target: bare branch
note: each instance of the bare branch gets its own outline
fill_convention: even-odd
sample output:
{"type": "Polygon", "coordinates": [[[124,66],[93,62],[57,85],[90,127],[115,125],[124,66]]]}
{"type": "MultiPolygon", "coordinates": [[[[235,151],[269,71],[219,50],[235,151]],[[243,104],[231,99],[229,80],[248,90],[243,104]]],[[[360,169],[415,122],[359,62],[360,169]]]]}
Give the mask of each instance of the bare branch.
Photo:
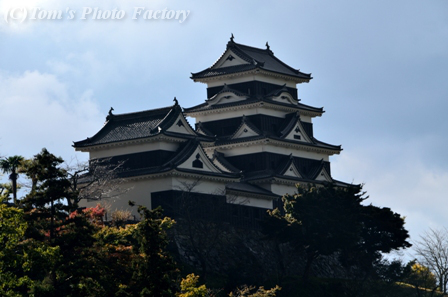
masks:
{"type": "Polygon", "coordinates": [[[444,228],[442,229],[429,229],[424,235],[420,236],[420,240],[416,242],[414,248],[420,262],[429,268],[437,277],[439,288],[443,293],[447,293],[448,273],[448,230],[444,228]]]}
{"type": "Polygon", "coordinates": [[[119,162],[115,164],[111,163],[111,158],[90,160],[90,162],[79,162],[76,158],[69,163],[74,163],[73,165],[67,164],[66,169],[72,184],[72,191],[79,193],[77,200],[72,202],[77,203],[83,199],[90,201],[98,201],[123,195],[131,189],[125,185],[126,181],[125,179],[120,177],[120,174],[123,170],[125,161],[119,162]]]}

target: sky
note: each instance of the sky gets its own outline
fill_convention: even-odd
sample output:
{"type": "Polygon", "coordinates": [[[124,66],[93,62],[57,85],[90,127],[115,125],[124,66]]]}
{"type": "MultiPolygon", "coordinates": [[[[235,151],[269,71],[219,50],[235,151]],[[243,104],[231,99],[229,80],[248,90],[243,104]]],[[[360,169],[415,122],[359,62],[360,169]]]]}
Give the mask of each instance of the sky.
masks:
{"type": "MultiPolygon", "coordinates": [[[[314,119],[314,136],[319,140],[344,147],[342,153],[331,157],[332,175],[335,179],[364,185],[364,189],[370,197],[366,202],[377,206],[388,207],[404,216],[413,242],[429,228],[447,227],[448,195],[445,188],[448,184],[448,119],[445,114],[448,107],[448,0],[355,1],[291,0],[282,1],[248,0],[243,1],[109,0],[0,0],[0,110],[2,117],[0,124],[0,156],[22,155],[30,158],[44,148],[68,161],[75,159],[86,160],[89,155],[73,151],[72,143],[94,135],[102,126],[111,106],[117,114],[170,106],[175,96],[184,108],[202,103],[206,98],[206,85],[190,80],[191,72],[198,72],[212,65],[224,51],[232,33],[237,43],[264,48],[267,41],[275,55],[289,65],[313,76],[310,83],[297,85],[301,103],[324,108],[324,116],[314,119]]],[[[413,257],[410,249],[406,257],[413,257]]]]}

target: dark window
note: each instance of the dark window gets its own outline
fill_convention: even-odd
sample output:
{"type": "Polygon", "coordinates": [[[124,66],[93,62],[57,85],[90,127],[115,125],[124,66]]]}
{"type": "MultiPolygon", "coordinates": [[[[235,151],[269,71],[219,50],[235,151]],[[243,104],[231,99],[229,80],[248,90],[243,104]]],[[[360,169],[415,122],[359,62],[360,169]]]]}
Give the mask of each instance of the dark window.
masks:
{"type": "Polygon", "coordinates": [[[294,135],[294,139],[296,139],[301,140],[301,136],[299,135],[294,135]]]}
{"type": "Polygon", "coordinates": [[[200,157],[199,152],[196,156],[196,160],[194,160],[192,166],[195,168],[203,168],[203,164],[199,159],[200,157]]]}

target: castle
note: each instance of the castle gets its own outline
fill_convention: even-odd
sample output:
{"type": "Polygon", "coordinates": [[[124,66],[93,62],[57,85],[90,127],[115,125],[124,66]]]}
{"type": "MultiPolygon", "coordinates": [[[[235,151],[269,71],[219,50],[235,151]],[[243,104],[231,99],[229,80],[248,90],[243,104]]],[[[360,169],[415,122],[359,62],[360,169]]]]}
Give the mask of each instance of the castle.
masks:
{"type": "Polygon", "coordinates": [[[323,109],[303,104],[298,97],[296,84],[307,83],[312,79],[311,75],[292,68],[276,57],[268,44],[262,49],[236,43],[232,35],[224,52],[212,66],[191,76],[193,81],[207,84],[207,99],[202,104],[182,109],[175,98],[173,106],[126,114],[114,114],[110,111],[105,124],[94,136],[74,143],[76,151],[88,152],[91,160],[106,159],[113,163],[125,162],[119,174],[130,190],[112,202],[115,208],[126,208],[129,200],[153,208],[160,205],[172,215],[182,207],[178,200],[186,193],[193,195],[202,201],[209,201],[230,209],[229,215],[235,217],[241,225],[253,224],[266,213],[266,209],[272,209],[279,205],[279,198],[286,193],[293,194],[297,183],[311,183],[318,184],[329,182],[344,186],[348,185],[332,178],[329,157],[342,151],[341,147],[320,141],[314,137],[312,120],[324,113],[323,109]],[[186,121],[187,116],[196,119],[195,129],[186,121]]]}

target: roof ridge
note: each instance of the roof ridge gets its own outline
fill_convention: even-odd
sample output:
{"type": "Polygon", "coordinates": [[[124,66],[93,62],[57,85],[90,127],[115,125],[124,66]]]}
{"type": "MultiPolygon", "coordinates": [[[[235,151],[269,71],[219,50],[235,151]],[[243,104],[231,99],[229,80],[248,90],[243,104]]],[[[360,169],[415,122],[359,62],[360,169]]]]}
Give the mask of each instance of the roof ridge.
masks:
{"type": "MultiPolygon", "coordinates": [[[[284,66],[292,71],[296,74],[302,74],[310,76],[310,80],[312,78],[310,73],[305,73],[300,71],[300,69],[296,69],[292,67],[285,63],[275,56],[271,49],[270,51],[270,46],[266,42],[267,48],[265,49],[259,48],[233,42],[233,45],[236,46],[239,50],[243,51],[244,50],[237,47],[239,47],[247,48],[250,50],[256,50],[264,53],[266,52],[270,54],[276,61],[280,63],[284,66]]],[[[250,57],[251,56],[247,53],[243,53],[246,55],[250,57]]],[[[257,60],[252,57],[251,58],[256,61],[257,61],[257,60]]],[[[264,61],[258,61],[259,62],[263,62],[264,65],[264,61]]],[[[262,68],[264,66],[262,65],[261,65],[262,68]]],[[[252,61],[247,61],[250,62],[252,61]]]]}
{"type": "Polygon", "coordinates": [[[217,136],[212,133],[212,132],[207,129],[201,121],[200,120],[197,124],[196,128],[198,128],[194,131],[197,131],[202,130],[205,134],[206,135],[211,137],[215,137],[217,136]]]}
{"type": "Polygon", "coordinates": [[[171,110],[175,105],[171,106],[170,106],[154,109],[152,109],[141,111],[127,113],[117,114],[112,114],[110,118],[110,120],[122,120],[121,118],[125,119],[132,116],[142,117],[149,113],[153,114],[156,113],[160,112],[160,113],[165,110],[171,110]]]}
{"type": "Polygon", "coordinates": [[[225,159],[224,154],[214,150],[213,157],[214,159],[218,159],[216,160],[227,169],[232,172],[236,173],[240,173],[241,171],[241,170],[232,165],[230,162],[225,159]]]}

